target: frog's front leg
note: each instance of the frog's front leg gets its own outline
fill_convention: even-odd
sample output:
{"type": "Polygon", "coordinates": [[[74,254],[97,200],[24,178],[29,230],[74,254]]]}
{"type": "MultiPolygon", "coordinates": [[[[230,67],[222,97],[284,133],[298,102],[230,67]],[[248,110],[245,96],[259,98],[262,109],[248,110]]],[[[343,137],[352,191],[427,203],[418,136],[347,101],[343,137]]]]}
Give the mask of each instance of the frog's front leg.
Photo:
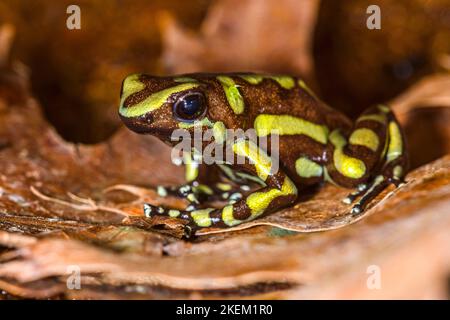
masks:
{"type": "Polygon", "coordinates": [[[242,198],[243,194],[250,190],[250,186],[247,184],[238,184],[234,182],[221,181],[219,176],[212,166],[208,166],[208,170],[203,169],[208,177],[207,181],[201,177],[199,177],[200,166],[187,163],[186,166],[186,183],[178,186],[157,186],[157,194],[162,197],[170,196],[182,198],[186,199],[190,204],[188,208],[193,209],[206,202],[219,201],[234,201],[242,198]]]}
{"type": "Polygon", "coordinates": [[[199,187],[200,185],[198,181],[200,164],[195,159],[193,154],[184,153],[183,157],[185,169],[185,179],[186,183],[182,185],[176,186],[163,186],[161,185],[157,187],[157,192],[159,196],[163,197],[170,196],[174,196],[184,198],[194,205],[198,205],[200,202],[200,196],[207,195],[210,193],[210,189],[205,187],[199,187]]]}
{"type": "Polygon", "coordinates": [[[235,165],[235,167],[248,173],[256,176],[264,182],[266,186],[259,189],[253,192],[239,200],[220,209],[214,208],[197,209],[192,211],[186,210],[181,211],[168,209],[146,205],[146,216],[159,215],[166,215],[183,219],[189,221],[187,235],[200,228],[209,227],[215,227],[222,228],[231,227],[256,218],[264,214],[292,204],[297,198],[297,188],[291,179],[280,169],[276,172],[272,172],[272,162],[270,157],[262,150],[258,148],[256,144],[249,140],[239,140],[232,147],[234,154],[246,158],[246,163],[241,165],[235,165]]]}
{"type": "Polygon", "coordinates": [[[329,137],[329,143],[327,151],[331,156],[327,157],[329,161],[326,167],[328,179],[337,184],[346,187],[357,187],[356,191],[348,195],[343,201],[349,204],[360,198],[352,207],[352,213],[356,215],[361,213],[372,199],[391,183],[397,186],[402,182],[407,169],[407,157],[404,137],[395,116],[387,106],[381,105],[369,109],[360,116],[356,121],[354,128],[347,139],[339,130],[334,130],[329,137]]]}

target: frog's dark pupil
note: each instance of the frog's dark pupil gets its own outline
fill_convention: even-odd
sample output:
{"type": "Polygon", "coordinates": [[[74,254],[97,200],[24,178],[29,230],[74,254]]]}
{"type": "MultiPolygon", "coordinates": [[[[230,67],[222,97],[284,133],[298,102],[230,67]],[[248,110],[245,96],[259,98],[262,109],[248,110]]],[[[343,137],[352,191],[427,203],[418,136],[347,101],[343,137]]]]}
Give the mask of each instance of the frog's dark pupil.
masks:
{"type": "Polygon", "coordinates": [[[206,109],[204,96],[200,93],[189,93],[179,98],[179,100],[175,103],[173,111],[175,117],[179,120],[188,122],[192,122],[199,118],[204,114],[206,109]]]}
{"type": "Polygon", "coordinates": [[[199,110],[201,107],[201,100],[200,96],[196,95],[192,95],[185,97],[181,104],[181,112],[185,114],[191,116],[195,115],[199,110]]]}

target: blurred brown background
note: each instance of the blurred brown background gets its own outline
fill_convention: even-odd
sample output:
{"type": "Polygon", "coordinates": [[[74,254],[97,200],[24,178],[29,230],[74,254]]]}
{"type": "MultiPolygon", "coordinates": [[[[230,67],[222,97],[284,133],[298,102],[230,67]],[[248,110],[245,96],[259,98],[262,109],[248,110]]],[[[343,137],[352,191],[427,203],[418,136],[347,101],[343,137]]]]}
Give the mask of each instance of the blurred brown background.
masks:
{"type": "Polygon", "coordinates": [[[32,89],[45,109],[45,116],[68,141],[88,143],[100,142],[110,136],[120,124],[116,113],[120,84],[123,77],[132,72],[143,72],[159,74],[198,71],[260,71],[299,74],[304,77],[326,102],[353,117],[371,104],[385,101],[395,96],[423,76],[445,68],[450,50],[450,0],[377,0],[318,1],[314,0],[249,1],[165,0],[109,1],[93,0],[65,1],[40,0],[32,1],[3,0],[0,4],[0,23],[10,23],[16,28],[16,38],[12,55],[28,66],[31,72],[32,89]],[[368,30],[366,26],[366,8],[373,3],[381,7],[382,30],[368,30]],[[66,7],[75,3],[81,7],[81,30],[67,30],[66,25],[66,7]]]}

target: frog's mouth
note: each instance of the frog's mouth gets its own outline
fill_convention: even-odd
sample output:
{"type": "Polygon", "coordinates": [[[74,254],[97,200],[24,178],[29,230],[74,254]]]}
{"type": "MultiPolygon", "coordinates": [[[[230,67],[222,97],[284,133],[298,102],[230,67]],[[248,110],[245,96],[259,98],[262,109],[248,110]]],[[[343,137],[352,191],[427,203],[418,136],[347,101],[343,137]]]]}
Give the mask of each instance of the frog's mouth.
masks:
{"type": "Polygon", "coordinates": [[[152,135],[164,141],[166,140],[170,140],[171,135],[173,131],[171,128],[165,127],[155,126],[151,119],[139,117],[130,118],[119,115],[122,121],[125,125],[127,127],[134,132],[141,134],[147,134],[152,135]]]}
{"type": "Polygon", "coordinates": [[[119,116],[121,120],[125,125],[127,127],[131,130],[137,133],[142,134],[147,133],[150,128],[150,127],[147,126],[142,124],[142,120],[141,120],[138,118],[130,118],[123,116],[119,113],[119,116]]]}

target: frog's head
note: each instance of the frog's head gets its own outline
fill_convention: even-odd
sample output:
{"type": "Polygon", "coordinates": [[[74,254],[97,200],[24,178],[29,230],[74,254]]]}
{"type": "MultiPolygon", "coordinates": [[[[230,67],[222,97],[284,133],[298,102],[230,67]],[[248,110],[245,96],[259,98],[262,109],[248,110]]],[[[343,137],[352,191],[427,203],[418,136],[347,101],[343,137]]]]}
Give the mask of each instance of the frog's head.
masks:
{"type": "Polygon", "coordinates": [[[141,74],[134,74],[125,78],[122,84],[119,114],[126,126],[137,133],[150,134],[154,135],[165,141],[168,141],[173,131],[180,128],[191,128],[193,124],[199,121],[208,123],[208,107],[214,99],[211,94],[207,95],[208,87],[208,82],[199,81],[187,76],[169,77],[159,77],[141,74]]]}

